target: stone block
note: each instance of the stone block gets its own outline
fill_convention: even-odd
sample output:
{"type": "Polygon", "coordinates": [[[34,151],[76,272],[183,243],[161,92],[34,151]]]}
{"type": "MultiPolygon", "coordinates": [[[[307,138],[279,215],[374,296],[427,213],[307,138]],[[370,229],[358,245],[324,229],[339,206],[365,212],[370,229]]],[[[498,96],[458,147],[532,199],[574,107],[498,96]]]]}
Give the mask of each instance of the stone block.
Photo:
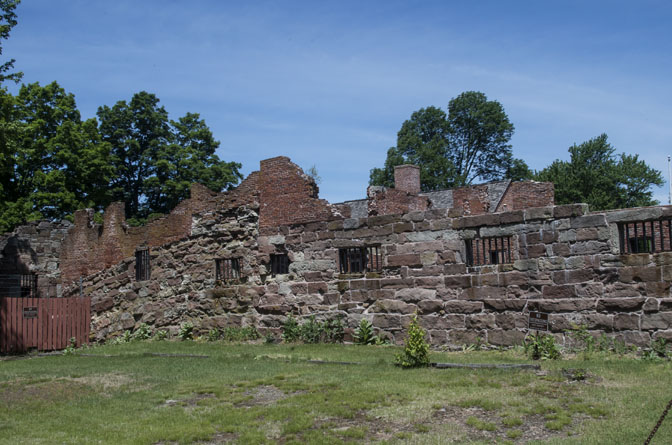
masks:
{"type": "Polygon", "coordinates": [[[525,337],[525,331],[514,329],[492,329],[487,332],[487,342],[492,345],[499,346],[512,346],[519,345],[523,344],[525,337]]]}
{"type": "Polygon", "coordinates": [[[495,320],[497,327],[508,330],[518,328],[527,328],[528,324],[528,315],[520,313],[502,313],[498,314],[495,314],[495,320]]]}
{"type": "Polygon", "coordinates": [[[571,298],[577,296],[576,287],[573,285],[543,285],[542,288],[542,294],[544,298],[571,298]]]}
{"type": "Polygon", "coordinates": [[[566,257],[571,255],[572,253],[570,247],[568,243],[562,243],[558,242],[560,243],[554,243],[551,247],[553,255],[557,256],[566,257]]]}
{"type": "Polygon", "coordinates": [[[528,301],[528,307],[530,311],[553,312],[577,312],[581,311],[594,310],[595,306],[595,300],[572,298],[574,299],[532,300],[528,301]]]}
{"type": "Polygon", "coordinates": [[[436,299],[436,290],[427,289],[423,289],[405,288],[406,289],[401,289],[396,292],[395,298],[403,301],[416,303],[416,302],[424,300],[432,300],[436,299]]]}
{"type": "Polygon", "coordinates": [[[477,227],[484,226],[492,226],[500,224],[500,214],[496,213],[489,213],[473,216],[468,216],[454,220],[453,228],[458,229],[477,227]]]}
{"type": "Polygon", "coordinates": [[[475,344],[480,341],[481,343],[485,341],[486,334],[483,332],[478,332],[471,329],[453,329],[448,332],[449,343],[456,345],[468,345],[475,344]]]}
{"type": "Polygon", "coordinates": [[[553,207],[538,207],[534,208],[529,208],[524,210],[524,220],[527,221],[537,220],[544,219],[549,219],[553,217],[553,207]]]}
{"type": "MultiPolygon", "coordinates": [[[[656,310],[665,311],[672,311],[672,298],[665,298],[658,300],[659,305],[656,309],[656,310]]],[[[647,304],[650,300],[655,300],[653,299],[647,299],[647,304]]]]}
{"type": "Polygon", "coordinates": [[[465,324],[468,329],[492,329],[496,327],[495,316],[494,314],[474,314],[472,315],[468,315],[465,320],[465,324]]]}
{"type": "Polygon", "coordinates": [[[92,297],[91,308],[94,312],[99,313],[106,311],[110,309],[114,306],[114,298],[110,297],[92,297]]]}
{"type": "Polygon", "coordinates": [[[501,299],[486,299],[482,300],[485,310],[504,311],[522,311],[525,306],[529,301],[526,299],[499,298],[501,299]]]}
{"type": "Polygon", "coordinates": [[[578,216],[582,216],[588,213],[588,204],[571,204],[569,205],[563,205],[555,206],[553,210],[553,216],[557,219],[562,218],[566,218],[578,216]]]}
{"type": "Polygon", "coordinates": [[[435,288],[444,284],[444,279],[439,276],[429,276],[425,277],[419,277],[414,279],[414,283],[415,287],[430,288],[435,288]]]}
{"type": "Polygon", "coordinates": [[[401,315],[383,314],[374,314],[372,323],[374,327],[387,330],[392,329],[401,329],[401,315]]]}
{"type": "Polygon", "coordinates": [[[391,255],[387,257],[387,265],[391,267],[400,266],[408,266],[415,267],[423,266],[419,254],[403,254],[401,255],[391,255]]]}
{"type": "Polygon", "coordinates": [[[500,214],[500,224],[511,224],[520,223],[524,222],[524,210],[515,210],[517,211],[504,212],[500,214]]]}
{"type": "Polygon", "coordinates": [[[660,281],[658,282],[649,282],[645,283],[646,296],[666,297],[670,296],[670,281],[660,281]]]}
{"type": "Polygon", "coordinates": [[[478,299],[478,300],[494,298],[501,298],[506,296],[506,288],[502,287],[484,286],[479,287],[475,287],[464,289],[461,294],[461,298],[470,299],[478,299]]]}
{"type": "Polygon", "coordinates": [[[618,331],[627,330],[638,330],[640,321],[640,315],[636,314],[614,314],[613,325],[614,330],[618,331]]]}
{"type": "Polygon", "coordinates": [[[498,286],[499,282],[499,274],[495,273],[487,273],[485,274],[478,274],[472,276],[472,281],[475,286],[498,286]]]}
{"type": "Polygon", "coordinates": [[[457,313],[468,314],[482,312],[484,306],[483,302],[477,301],[452,300],[445,302],[443,308],[446,313],[457,313]]]}
{"type": "Polygon", "coordinates": [[[634,266],[632,267],[624,267],[619,270],[619,280],[625,283],[640,282],[661,281],[661,271],[659,267],[651,266],[634,266]]]}
{"type": "Polygon", "coordinates": [[[605,214],[592,214],[588,215],[575,217],[570,219],[571,228],[575,229],[584,228],[598,227],[607,225],[606,224],[605,214]]]}
{"type": "Polygon", "coordinates": [[[418,308],[415,304],[408,304],[401,301],[395,300],[378,300],[375,304],[373,310],[376,312],[383,313],[406,314],[412,314],[416,312],[418,308]]]}
{"type": "Polygon", "coordinates": [[[624,342],[627,344],[636,346],[641,347],[646,347],[650,345],[651,339],[650,334],[647,332],[636,331],[625,331],[620,333],[615,336],[615,338],[624,342]]]}
{"type": "Polygon", "coordinates": [[[628,312],[641,310],[646,300],[644,297],[634,297],[630,298],[609,298],[599,299],[597,303],[597,310],[604,312],[628,312]]]}
{"type": "Polygon", "coordinates": [[[469,275],[457,275],[453,276],[445,276],[444,283],[446,287],[467,288],[471,287],[471,283],[472,277],[469,275]]]}
{"type": "Polygon", "coordinates": [[[555,284],[571,284],[585,282],[592,280],[593,276],[593,271],[590,269],[576,269],[572,270],[568,270],[554,271],[552,274],[552,279],[555,284]]]}
{"type": "Polygon", "coordinates": [[[660,312],[656,313],[646,313],[642,315],[641,320],[641,329],[643,330],[666,329],[670,329],[672,326],[672,312],[660,312]]]}
{"type": "Polygon", "coordinates": [[[444,274],[447,275],[452,275],[465,274],[467,271],[466,265],[462,263],[463,264],[448,264],[444,266],[444,274]]]}
{"type": "MultiPolygon", "coordinates": [[[[659,300],[656,298],[647,298],[643,306],[642,310],[645,312],[656,312],[659,310],[660,304],[659,300]]],[[[669,308],[672,309],[672,303],[669,308]]]]}
{"type": "Polygon", "coordinates": [[[437,313],[443,310],[444,305],[442,300],[422,300],[417,303],[417,306],[421,314],[426,314],[437,313]]]}

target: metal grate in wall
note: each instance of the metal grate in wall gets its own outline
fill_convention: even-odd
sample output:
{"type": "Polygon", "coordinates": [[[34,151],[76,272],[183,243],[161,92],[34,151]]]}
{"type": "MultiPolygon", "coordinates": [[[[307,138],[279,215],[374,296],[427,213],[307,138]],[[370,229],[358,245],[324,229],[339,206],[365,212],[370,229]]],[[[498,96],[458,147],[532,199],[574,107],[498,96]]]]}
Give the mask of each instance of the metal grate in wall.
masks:
{"type": "Polygon", "coordinates": [[[618,223],[619,239],[620,250],[621,254],[640,253],[651,253],[667,251],[672,251],[672,219],[668,218],[659,220],[628,222],[624,222],[618,223]]]}
{"type": "Polygon", "coordinates": [[[493,237],[477,238],[465,241],[466,245],[466,262],[468,266],[494,265],[499,264],[512,263],[512,236],[506,236],[504,237],[493,237]]]}
{"type": "Polygon", "coordinates": [[[215,269],[216,273],[216,281],[232,281],[240,279],[240,263],[238,258],[229,258],[227,259],[216,259],[216,265],[215,269]]]}
{"type": "Polygon", "coordinates": [[[150,257],[149,248],[141,249],[136,251],[136,262],[135,266],[136,276],[136,281],[145,281],[150,279],[151,273],[150,261],[150,257]]]}
{"type": "Polygon", "coordinates": [[[339,248],[339,263],[340,273],[344,274],[351,273],[378,272],[382,271],[382,262],[380,250],[380,246],[368,246],[362,247],[339,248]]]}

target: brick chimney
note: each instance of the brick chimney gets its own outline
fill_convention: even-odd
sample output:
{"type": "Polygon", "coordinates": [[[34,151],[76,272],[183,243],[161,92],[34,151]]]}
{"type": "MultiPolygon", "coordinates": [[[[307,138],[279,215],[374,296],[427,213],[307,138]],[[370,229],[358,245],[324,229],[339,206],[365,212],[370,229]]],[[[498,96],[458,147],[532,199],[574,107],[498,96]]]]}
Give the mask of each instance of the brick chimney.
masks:
{"type": "Polygon", "coordinates": [[[395,178],[395,189],[404,191],[412,195],[416,195],[420,193],[421,190],[420,185],[420,169],[418,166],[409,164],[395,166],[394,172],[395,178]]]}

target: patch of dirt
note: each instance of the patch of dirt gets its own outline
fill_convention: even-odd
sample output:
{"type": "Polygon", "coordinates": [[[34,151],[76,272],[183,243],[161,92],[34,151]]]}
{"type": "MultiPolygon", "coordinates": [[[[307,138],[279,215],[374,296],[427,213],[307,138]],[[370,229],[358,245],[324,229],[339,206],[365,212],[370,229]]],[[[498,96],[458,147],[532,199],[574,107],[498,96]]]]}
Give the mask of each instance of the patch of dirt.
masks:
{"type": "Polygon", "coordinates": [[[110,373],[108,374],[98,374],[73,378],[64,378],[68,380],[94,387],[101,387],[105,391],[120,388],[120,387],[134,383],[134,379],[130,375],[110,373]]]}
{"type": "Polygon", "coordinates": [[[68,399],[78,397],[85,393],[90,391],[89,387],[83,384],[62,379],[57,379],[33,384],[17,384],[0,387],[0,402],[7,404],[19,403],[38,400],[48,401],[68,399]]]}
{"type": "Polygon", "coordinates": [[[212,393],[202,393],[196,394],[188,398],[182,399],[169,399],[164,402],[162,406],[176,406],[193,407],[197,406],[199,402],[203,400],[212,398],[216,398],[216,395],[212,393]]]}
{"type": "Polygon", "coordinates": [[[507,428],[502,425],[500,417],[488,412],[481,408],[472,407],[470,408],[464,408],[449,406],[435,411],[432,415],[431,424],[442,424],[448,422],[453,422],[459,424],[468,434],[473,440],[483,440],[506,439],[511,441],[516,444],[525,444],[533,440],[541,441],[560,436],[566,437],[568,432],[578,423],[576,421],[559,431],[553,431],[549,430],[545,427],[546,421],[542,415],[528,415],[523,417],[523,424],[516,427],[507,428]],[[475,417],[485,422],[493,423],[497,426],[497,430],[493,431],[488,431],[475,428],[467,424],[468,417],[475,417]],[[510,439],[506,437],[506,430],[518,430],[523,433],[518,439],[510,439]]]}
{"type": "Polygon", "coordinates": [[[273,404],[289,396],[273,385],[264,385],[244,392],[243,394],[247,396],[251,396],[251,398],[235,405],[237,407],[265,406],[273,404]]]}
{"type": "Polygon", "coordinates": [[[229,443],[235,443],[239,435],[232,433],[216,433],[210,440],[206,441],[196,442],[197,444],[208,445],[213,445],[229,443]]]}

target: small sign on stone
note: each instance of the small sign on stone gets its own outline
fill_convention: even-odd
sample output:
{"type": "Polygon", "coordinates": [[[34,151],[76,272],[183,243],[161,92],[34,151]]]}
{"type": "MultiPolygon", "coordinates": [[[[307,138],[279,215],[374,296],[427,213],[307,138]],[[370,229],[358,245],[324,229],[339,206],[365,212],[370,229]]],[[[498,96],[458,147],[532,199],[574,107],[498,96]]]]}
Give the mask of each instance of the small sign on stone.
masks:
{"type": "Polygon", "coordinates": [[[548,314],[540,312],[529,312],[528,328],[540,331],[548,331],[548,314]]]}
{"type": "Polygon", "coordinates": [[[28,319],[37,318],[38,314],[38,308],[36,307],[24,307],[23,310],[23,317],[24,319],[28,319]]]}

